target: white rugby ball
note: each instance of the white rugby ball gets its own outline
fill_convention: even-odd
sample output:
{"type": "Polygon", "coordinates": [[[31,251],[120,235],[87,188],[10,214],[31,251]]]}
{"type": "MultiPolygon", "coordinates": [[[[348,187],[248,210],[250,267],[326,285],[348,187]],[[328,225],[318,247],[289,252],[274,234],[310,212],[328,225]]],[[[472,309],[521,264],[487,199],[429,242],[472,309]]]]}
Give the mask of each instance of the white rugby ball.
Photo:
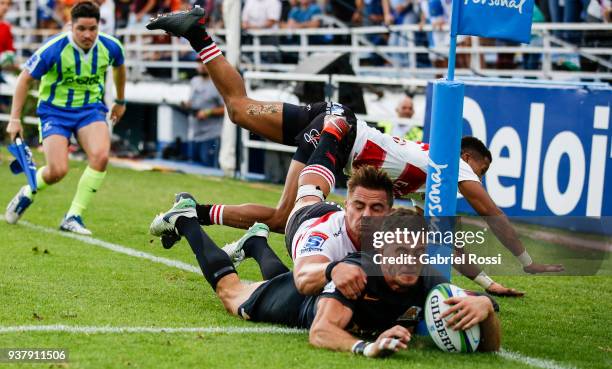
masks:
{"type": "Polygon", "coordinates": [[[476,351],[480,341],[480,326],[476,325],[469,329],[456,331],[451,328],[446,326],[446,321],[450,316],[443,319],[440,317],[450,306],[443,302],[451,297],[460,297],[467,296],[464,290],[454,285],[447,283],[436,285],[429,293],[426,300],[425,309],[425,319],[428,331],[431,337],[435,343],[442,351],[456,353],[470,353],[476,351]]]}

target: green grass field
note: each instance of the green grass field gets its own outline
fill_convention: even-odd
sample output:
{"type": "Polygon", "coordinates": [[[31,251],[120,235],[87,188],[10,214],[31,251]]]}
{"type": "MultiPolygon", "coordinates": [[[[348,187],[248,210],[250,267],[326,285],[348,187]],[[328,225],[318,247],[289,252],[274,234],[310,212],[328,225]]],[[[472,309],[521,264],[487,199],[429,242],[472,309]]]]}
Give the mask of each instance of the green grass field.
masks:
{"type": "MultiPolygon", "coordinates": [[[[505,368],[536,367],[552,369],[575,368],[612,368],[612,286],[612,277],[604,275],[588,277],[504,276],[498,278],[501,283],[527,291],[523,299],[500,298],[504,350],[502,354],[451,355],[442,353],[426,338],[416,339],[409,350],[384,360],[375,360],[309,347],[307,333],[275,333],[268,325],[245,322],[227,315],[200,274],[102,248],[82,240],[66,237],[55,230],[68,207],[84,164],[71,162],[71,171],[65,181],[42,192],[23,218],[24,224],[12,226],[0,221],[1,256],[0,261],[0,348],[68,348],[70,357],[66,364],[0,364],[0,367],[123,368],[395,368],[505,368]],[[218,332],[159,333],[107,333],[6,331],[10,327],[63,325],[71,327],[126,327],[219,328],[218,332]],[[256,331],[242,331],[237,328],[252,328],[256,331]]],[[[94,233],[94,238],[157,256],[197,265],[190,249],[184,242],[168,251],[148,235],[148,226],[155,213],[170,207],[175,192],[189,191],[202,201],[227,203],[254,202],[274,204],[280,195],[280,187],[188,175],[132,171],[111,167],[105,183],[85,215],[86,224],[94,233]]],[[[0,205],[4,207],[24,181],[24,177],[10,175],[6,158],[0,167],[0,205]]],[[[242,231],[216,226],[206,228],[212,238],[221,244],[240,238],[242,231]]],[[[255,263],[249,260],[239,267],[240,276],[250,280],[261,279],[255,263]]],[[[279,255],[289,264],[281,236],[275,234],[270,240],[279,255]]],[[[474,290],[478,287],[461,277],[454,277],[454,283],[474,290]]],[[[526,241],[538,257],[543,252],[534,241],[526,241]]]]}

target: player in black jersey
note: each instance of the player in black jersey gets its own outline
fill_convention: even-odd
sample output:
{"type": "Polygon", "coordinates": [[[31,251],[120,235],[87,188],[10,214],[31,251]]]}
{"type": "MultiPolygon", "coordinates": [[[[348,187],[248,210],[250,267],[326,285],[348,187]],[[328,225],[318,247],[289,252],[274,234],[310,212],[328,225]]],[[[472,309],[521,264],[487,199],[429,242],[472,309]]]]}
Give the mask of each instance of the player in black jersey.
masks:
{"type": "MultiPolygon", "coordinates": [[[[368,254],[354,253],[335,263],[330,264],[328,275],[341,264],[348,264],[362,269],[367,276],[364,292],[356,301],[346,298],[331,281],[318,295],[304,296],[297,292],[292,272],[281,274],[267,281],[246,284],[241,281],[228,255],[214,244],[198,224],[196,212],[190,211],[178,216],[174,224],[179,233],[187,239],[197,259],[203,274],[229,313],[256,322],[265,322],[309,329],[309,341],[313,346],[339,351],[350,351],[370,357],[379,357],[389,355],[401,349],[406,349],[411,338],[411,331],[397,322],[406,311],[416,308],[423,309],[427,294],[434,286],[448,280],[419,265],[410,265],[405,268],[387,264],[377,265],[368,254]],[[356,337],[357,331],[360,336],[375,337],[374,342],[368,342],[356,337]]],[[[480,351],[497,351],[500,344],[500,330],[495,311],[496,304],[489,297],[477,295],[446,300],[455,314],[446,321],[455,329],[465,329],[480,323],[481,335],[480,351]]],[[[422,252],[423,246],[406,249],[411,253],[422,252]]],[[[387,253],[398,253],[392,248],[386,248],[387,253]]]]}

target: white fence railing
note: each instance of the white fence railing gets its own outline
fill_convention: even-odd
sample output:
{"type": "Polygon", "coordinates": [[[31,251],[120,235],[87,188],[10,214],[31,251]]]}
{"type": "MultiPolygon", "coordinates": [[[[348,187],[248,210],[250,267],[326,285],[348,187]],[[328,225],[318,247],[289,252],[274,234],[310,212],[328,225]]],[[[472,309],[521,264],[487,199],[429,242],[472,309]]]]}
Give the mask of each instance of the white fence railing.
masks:
{"type": "MultiPolygon", "coordinates": [[[[253,55],[243,66],[247,71],[244,76],[249,90],[254,80],[295,81],[321,82],[331,85],[333,93],[329,98],[337,101],[338,83],[372,84],[377,85],[407,87],[411,86],[422,87],[434,76],[443,74],[447,70],[440,68],[420,68],[415,61],[418,54],[434,52],[445,56],[448,51],[444,48],[428,48],[409,42],[406,47],[390,46],[373,46],[362,41],[366,35],[395,32],[405,32],[409,40],[414,40],[415,32],[432,30],[429,25],[421,29],[417,24],[385,27],[327,28],[291,30],[260,30],[247,32],[254,40],[252,45],[242,45],[242,53],[253,55]],[[261,54],[280,51],[296,53],[299,61],[316,52],[349,53],[351,64],[358,76],[285,73],[295,69],[296,64],[282,64],[266,63],[261,54]],[[385,57],[402,54],[411,61],[408,67],[393,65],[378,67],[362,65],[362,58],[371,53],[378,53],[385,57]],[[351,44],[343,45],[311,45],[309,35],[345,35],[351,44]],[[278,44],[272,45],[261,45],[261,37],[272,36],[298,36],[300,41],[297,45],[278,44]]],[[[475,37],[470,47],[458,47],[457,53],[471,55],[470,69],[457,69],[457,74],[462,76],[529,77],[552,80],[578,80],[586,78],[598,81],[612,79],[612,48],[574,47],[554,36],[553,31],[563,30],[600,32],[608,38],[612,32],[612,25],[604,24],[534,24],[534,33],[540,35],[542,41],[541,45],[501,46],[481,45],[475,37]],[[537,70],[500,70],[487,68],[479,63],[484,56],[496,53],[529,54],[541,54],[541,68],[537,70]],[[578,54],[596,62],[608,71],[592,72],[566,72],[553,70],[553,58],[561,54],[578,54]]],[[[154,44],[152,35],[164,35],[143,30],[120,30],[117,35],[123,38],[127,54],[126,63],[129,69],[129,78],[133,81],[144,81],[149,68],[167,69],[171,78],[177,81],[181,69],[194,68],[198,62],[181,60],[192,51],[190,46],[177,38],[170,39],[169,43],[154,44]]],[[[44,39],[52,35],[54,31],[15,28],[17,54],[21,62],[41,45],[44,39]]],[[[293,152],[294,148],[267,142],[249,140],[248,134],[243,129],[242,138],[242,173],[247,173],[248,148],[293,152]]],[[[384,116],[359,116],[368,121],[388,120],[401,124],[415,125],[419,122],[384,116]]],[[[219,45],[223,49],[224,30],[213,30],[219,45]]],[[[26,123],[36,123],[35,118],[29,118],[26,123]]],[[[0,122],[9,117],[0,115],[0,122]]]]}
{"type": "MultiPolygon", "coordinates": [[[[244,74],[244,78],[247,92],[250,96],[253,89],[254,82],[263,80],[283,82],[317,82],[331,85],[332,96],[327,96],[333,101],[338,101],[339,83],[376,84],[388,86],[399,86],[404,88],[411,87],[426,87],[427,81],[422,79],[400,78],[362,77],[347,75],[332,75],[331,77],[324,75],[317,75],[293,73],[282,73],[250,71],[244,74]]],[[[251,140],[249,132],[245,129],[241,129],[240,139],[241,143],[240,162],[240,175],[244,177],[249,177],[249,169],[248,171],[250,149],[261,149],[265,150],[292,153],[296,151],[295,147],[280,144],[268,141],[251,140]]],[[[399,126],[423,126],[423,122],[413,119],[400,118],[396,116],[384,115],[360,114],[356,114],[358,118],[370,122],[390,121],[399,126]]]]}
{"type": "MultiPolygon", "coordinates": [[[[416,63],[418,54],[435,54],[445,56],[449,52],[446,47],[431,48],[414,44],[416,32],[433,30],[431,26],[407,25],[396,25],[387,27],[380,26],[368,27],[259,30],[245,31],[253,40],[252,44],[241,46],[244,69],[260,71],[293,71],[296,65],[268,62],[265,56],[276,53],[291,53],[297,56],[298,62],[314,53],[349,53],[352,67],[358,75],[371,74],[399,77],[431,78],[446,73],[444,68],[421,67],[416,63]],[[399,33],[408,41],[406,46],[374,45],[365,41],[368,35],[399,33]],[[348,43],[344,45],[311,44],[311,36],[344,36],[348,43]],[[365,66],[363,60],[372,54],[377,54],[387,61],[387,66],[365,66]],[[289,36],[299,40],[297,44],[285,44],[282,39],[289,36]],[[265,44],[264,39],[273,36],[280,41],[273,44],[265,44]],[[406,66],[399,65],[396,59],[401,56],[410,63],[406,66]]],[[[554,33],[560,31],[598,32],[598,37],[607,38],[612,44],[612,24],[572,23],[540,23],[533,25],[533,33],[539,37],[529,45],[511,46],[493,46],[481,44],[478,38],[473,37],[471,47],[457,47],[457,53],[470,55],[469,68],[458,68],[457,75],[520,77],[551,79],[581,79],[604,80],[612,79],[612,47],[576,47],[556,37],[554,33]],[[488,68],[481,64],[485,57],[497,53],[541,55],[538,70],[525,70],[518,65],[516,69],[506,70],[488,68]],[[574,72],[554,70],[553,65],[556,57],[568,54],[579,55],[600,65],[600,70],[593,72],[578,71],[574,72]]],[[[128,55],[127,62],[131,79],[144,79],[148,68],[168,69],[171,79],[178,80],[180,69],[194,68],[197,63],[188,57],[193,56],[189,45],[174,37],[167,43],[155,44],[152,35],[163,35],[163,33],[132,29],[121,29],[116,34],[124,40],[128,55]]],[[[49,31],[16,29],[18,56],[23,57],[41,44],[43,37],[49,35],[49,31]]],[[[225,29],[211,30],[223,50],[225,29]]]]}

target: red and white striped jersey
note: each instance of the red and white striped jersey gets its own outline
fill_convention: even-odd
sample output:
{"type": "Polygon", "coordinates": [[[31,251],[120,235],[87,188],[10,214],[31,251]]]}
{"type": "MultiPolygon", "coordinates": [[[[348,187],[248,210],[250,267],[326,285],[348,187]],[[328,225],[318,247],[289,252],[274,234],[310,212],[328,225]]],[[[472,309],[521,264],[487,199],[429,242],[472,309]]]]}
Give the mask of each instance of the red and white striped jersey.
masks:
{"type": "MultiPolygon", "coordinates": [[[[387,172],[393,181],[395,198],[399,198],[408,194],[418,192],[424,192],[429,155],[429,144],[405,140],[405,139],[384,134],[375,128],[368,126],[366,122],[358,119],[356,138],[345,170],[349,175],[353,168],[358,168],[364,165],[372,165],[387,172]]],[[[458,182],[467,181],[479,181],[478,177],[466,162],[460,159],[459,174],[458,182]]]]}
{"type": "Polygon", "coordinates": [[[358,251],[347,233],[345,221],[345,212],[341,210],[339,211],[333,211],[322,216],[322,217],[310,219],[302,223],[293,237],[291,257],[294,261],[301,257],[316,255],[321,255],[325,256],[331,261],[338,261],[342,259],[350,253],[358,251]]]}

